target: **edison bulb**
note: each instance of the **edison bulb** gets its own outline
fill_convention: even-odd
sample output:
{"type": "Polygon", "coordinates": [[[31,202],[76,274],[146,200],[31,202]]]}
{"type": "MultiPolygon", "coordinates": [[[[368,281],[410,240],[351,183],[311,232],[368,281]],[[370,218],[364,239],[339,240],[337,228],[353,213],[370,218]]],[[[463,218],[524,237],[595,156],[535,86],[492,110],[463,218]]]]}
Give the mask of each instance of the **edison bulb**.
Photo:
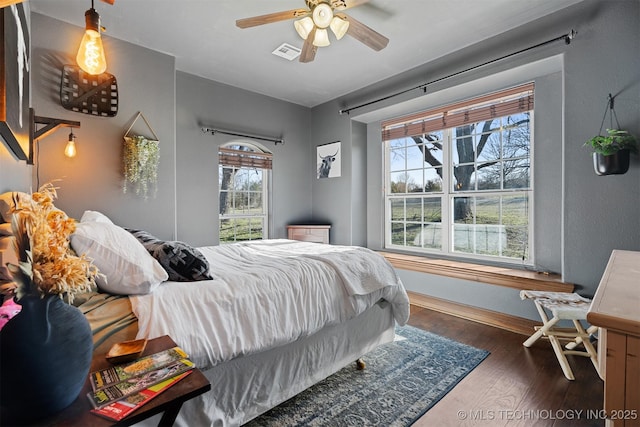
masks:
{"type": "Polygon", "coordinates": [[[65,156],[69,158],[72,158],[76,156],[76,149],[75,142],[71,139],[70,139],[67,144],[64,151],[65,156]]]}
{"type": "Polygon", "coordinates": [[[106,70],[107,66],[101,37],[99,32],[91,29],[87,29],[81,42],[76,59],[79,67],[88,73],[94,75],[102,74],[106,70]]]}

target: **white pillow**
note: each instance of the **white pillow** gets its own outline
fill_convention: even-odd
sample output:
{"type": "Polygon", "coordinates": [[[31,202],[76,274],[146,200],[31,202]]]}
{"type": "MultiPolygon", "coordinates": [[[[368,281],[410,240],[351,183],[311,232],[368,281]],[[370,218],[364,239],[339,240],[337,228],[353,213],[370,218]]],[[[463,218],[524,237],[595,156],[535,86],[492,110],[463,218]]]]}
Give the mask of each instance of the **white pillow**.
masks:
{"type": "Polygon", "coordinates": [[[87,210],[83,213],[83,214],[80,221],[83,222],[100,222],[112,224],[114,223],[107,216],[102,213],[97,211],[87,210]]]}
{"type": "Polygon", "coordinates": [[[107,279],[100,277],[96,281],[101,290],[115,294],[145,294],[151,292],[164,281],[168,280],[168,274],[162,267],[158,261],[151,256],[140,242],[130,233],[121,227],[110,223],[102,222],[81,222],[76,224],[76,230],[70,237],[71,246],[78,255],[84,254],[92,260],[94,264],[107,279]]]}

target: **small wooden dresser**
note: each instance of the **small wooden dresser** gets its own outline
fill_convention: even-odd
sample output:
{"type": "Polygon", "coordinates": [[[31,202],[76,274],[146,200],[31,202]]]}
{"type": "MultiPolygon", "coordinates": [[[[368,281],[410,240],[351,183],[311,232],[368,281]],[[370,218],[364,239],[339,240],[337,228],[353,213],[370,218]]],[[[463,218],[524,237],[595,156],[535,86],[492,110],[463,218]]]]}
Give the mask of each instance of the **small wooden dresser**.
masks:
{"type": "Polygon", "coordinates": [[[605,382],[604,401],[604,408],[607,414],[606,425],[618,427],[640,426],[640,252],[630,251],[614,250],[610,258],[595,295],[587,316],[588,322],[601,328],[598,345],[600,364],[600,373],[605,382]]]}
{"type": "Polygon", "coordinates": [[[288,235],[288,239],[295,240],[329,244],[329,231],[331,227],[330,225],[315,224],[315,225],[308,224],[306,225],[287,225],[288,235]]]}

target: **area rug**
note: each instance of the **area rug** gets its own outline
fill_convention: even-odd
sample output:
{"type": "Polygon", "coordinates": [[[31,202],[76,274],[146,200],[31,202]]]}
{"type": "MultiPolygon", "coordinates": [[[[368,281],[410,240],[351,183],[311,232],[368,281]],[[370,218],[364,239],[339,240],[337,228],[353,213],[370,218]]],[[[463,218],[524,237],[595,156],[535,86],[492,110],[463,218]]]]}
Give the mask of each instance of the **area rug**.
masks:
{"type": "Polygon", "coordinates": [[[364,426],[404,427],[410,425],[432,407],[481,362],[488,356],[489,352],[468,346],[411,326],[396,327],[396,341],[381,346],[363,357],[366,363],[366,370],[355,370],[355,364],[347,367],[245,425],[253,427],[266,426],[364,426]]]}

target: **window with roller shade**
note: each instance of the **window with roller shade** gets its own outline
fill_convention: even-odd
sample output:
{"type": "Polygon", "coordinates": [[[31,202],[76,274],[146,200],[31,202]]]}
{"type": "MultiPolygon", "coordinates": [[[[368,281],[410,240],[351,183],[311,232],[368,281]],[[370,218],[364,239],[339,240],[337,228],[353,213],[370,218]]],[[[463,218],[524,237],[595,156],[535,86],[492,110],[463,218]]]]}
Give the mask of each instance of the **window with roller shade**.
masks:
{"type": "Polygon", "coordinates": [[[218,152],[219,160],[219,239],[221,244],[239,241],[258,240],[268,237],[268,182],[269,172],[272,167],[272,155],[261,151],[257,147],[247,144],[233,144],[220,147],[218,152]]]}
{"type": "Polygon", "coordinates": [[[532,217],[533,208],[532,151],[533,147],[534,85],[531,83],[433,109],[382,122],[382,138],[385,148],[385,248],[421,253],[436,253],[471,258],[532,263],[533,222],[532,217]]]}

